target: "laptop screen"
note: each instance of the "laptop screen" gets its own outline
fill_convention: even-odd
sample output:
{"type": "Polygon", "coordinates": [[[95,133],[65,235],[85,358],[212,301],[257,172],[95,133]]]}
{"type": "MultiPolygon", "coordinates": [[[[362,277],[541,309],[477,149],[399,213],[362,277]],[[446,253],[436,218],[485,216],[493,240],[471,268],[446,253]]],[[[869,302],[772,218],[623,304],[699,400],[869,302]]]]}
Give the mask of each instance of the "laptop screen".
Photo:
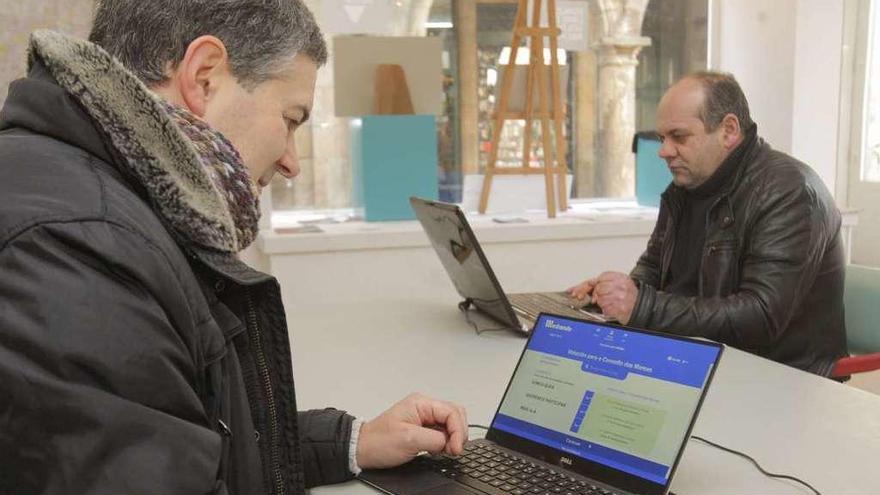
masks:
{"type": "Polygon", "coordinates": [[[414,197],[409,200],[441,262],[460,295],[499,321],[511,324],[516,323],[516,318],[511,309],[507,300],[463,214],[457,206],[440,202],[429,201],[414,197]]]}
{"type": "MultiPolygon", "coordinates": [[[[666,487],[683,448],[712,372],[721,353],[721,345],[544,314],[539,318],[492,424],[492,428],[666,487]]],[[[566,458],[560,464],[570,464],[574,461],[566,458]]]]}

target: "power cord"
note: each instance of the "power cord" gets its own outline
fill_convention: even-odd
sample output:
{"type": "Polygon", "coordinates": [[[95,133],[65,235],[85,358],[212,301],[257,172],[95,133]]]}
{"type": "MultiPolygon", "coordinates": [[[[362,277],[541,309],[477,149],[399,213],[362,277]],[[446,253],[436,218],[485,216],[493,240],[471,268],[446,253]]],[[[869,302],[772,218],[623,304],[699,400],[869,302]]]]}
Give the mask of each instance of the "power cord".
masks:
{"type": "MultiPolygon", "coordinates": [[[[796,477],[788,475],[773,473],[767,471],[753,458],[748,455],[732,449],[723,446],[708,440],[699,436],[693,435],[690,439],[696,440],[721,450],[749,460],[763,475],[773,478],[789,480],[800,484],[809,489],[817,495],[822,494],[810,484],[796,477]]],[[[469,424],[468,427],[486,430],[490,429],[483,425],[475,424],[469,424]]],[[[669,492],[669,495],[676,495],[672,492],[669,492]]]]}
{"type": "Polygon", "coordinates": [[[506,327],[499,327],[485,328],[481,329],[470,317],[470,307],[472,303],[471,300],[466,300],[459,303],[458,307],[464,314],[467,323],[472,326],[476,334],[479,336],[487,332],[506,331],[509,329],[506,327]]]}
{"type": "Polygon", "coordinates": [[[746,459],[750,461],[761,473],[768,477],[789,480],[798,483],[809,489],[817,495],[821,495],[821,493],[810,484],[796,477],[788,475],[773,473],[767,471],[753,458],[746,454],[723,446],[698,436],[694,435],[690,439],[696,440],[721,450],[746,459]]]}

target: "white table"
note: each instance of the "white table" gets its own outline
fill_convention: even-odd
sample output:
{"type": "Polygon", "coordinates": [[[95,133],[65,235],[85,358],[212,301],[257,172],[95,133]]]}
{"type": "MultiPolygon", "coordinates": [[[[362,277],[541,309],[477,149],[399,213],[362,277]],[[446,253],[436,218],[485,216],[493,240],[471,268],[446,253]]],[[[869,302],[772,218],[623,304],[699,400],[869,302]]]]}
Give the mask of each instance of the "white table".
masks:
{"type": "MultiPolygon", "coordinates": [[[[409,392],[416,391],[461,403],[468,409],[470,423],[489,424],[524,345],[524,339],[507,332],[491,332],[477,336],[454,306],[455,301],[408,300],[371,303],[287,308],[292,337],[298,404],[301,409],[334,406],[369,419],[409,392]]],[[[696,434],[755,457],[766,469],[803,478],[826,495],[880,494],[880,397],[729,348],[725,352],[695,429],[696,434]]],[[[691,440],[686,450],[671,488],[679,495],[805,494],[812,493],[796,484],[766,478],[745,460],[691,440]]],[[[376,492],[357,481],[313,490],[314,495],[367,494],[376,492]]]]}

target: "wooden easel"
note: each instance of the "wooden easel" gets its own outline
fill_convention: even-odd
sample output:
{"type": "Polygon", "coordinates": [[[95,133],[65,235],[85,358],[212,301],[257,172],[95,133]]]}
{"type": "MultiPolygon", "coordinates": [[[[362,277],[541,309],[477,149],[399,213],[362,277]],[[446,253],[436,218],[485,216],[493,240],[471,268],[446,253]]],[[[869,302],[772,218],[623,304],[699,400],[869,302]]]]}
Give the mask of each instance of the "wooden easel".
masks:
{"type": "Polygon", "coordinates": [[[560,90],[559,62],[557,58],[558,37],[561,32],[556,23],[556,0],[546,0],[548,27],[540,26],[542,0],[532,0],[531,27],[527,21],[528,0],[519,0],[514,28],[509,61],[503,75],[499,100],[494,116],[494,125],[489,160],[484,177],[479,210],[481,214],[486,212],[493,176],[497,174],[524,175],[541,174],[545,175],[545,183],[548,218],[555,218],[556,212],[553,177],[556,173],[559,210],[567,210],[566,178],[567,170],[563,132],[563,111],[560,90]],[[523,163],[521,167],[497,167],[498,147],[504,120],[525,119],[523,163]],[[521,41],[525,37],[530,38],[530,59],[527,74],[524,113],[508,111],[511,88],[516,67],[515,63],[521,41]],[[532,123],[536,116],[540,118],[543,155],[543,166],[530,167],[532,140],[532,123]],[[544,37],[549,37],[552,109],[548,101],[548,88],[544,58],[544,37]],[[551,118],[555,128],[555,154],[549,133],[551,118]],[[536,84],[539,97],[539,109],[532,108],[536,84]],[[554,153],[556,165],[552,165],[554,153]]]}

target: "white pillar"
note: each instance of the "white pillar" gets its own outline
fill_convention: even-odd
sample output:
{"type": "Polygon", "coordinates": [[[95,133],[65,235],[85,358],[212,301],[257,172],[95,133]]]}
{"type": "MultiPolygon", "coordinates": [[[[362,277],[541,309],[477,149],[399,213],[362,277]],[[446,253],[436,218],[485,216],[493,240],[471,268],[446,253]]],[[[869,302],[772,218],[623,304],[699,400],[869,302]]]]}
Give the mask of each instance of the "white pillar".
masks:
{"type": "Polygon", "coordinates": [[[598,16],[598,31],[595,46],[599,68],[598,87],[599,116],[598,133],[599,158],[598,163],[598,195],[610,197],[632,197],[635,193],[635,163],[631,148],[632,137],[635,132],[635,79],[639,53],[642,47],[650,45],[650,39],[641,35],[641,26],[648,0],[594,0],[592,13],[598,16]]]}

